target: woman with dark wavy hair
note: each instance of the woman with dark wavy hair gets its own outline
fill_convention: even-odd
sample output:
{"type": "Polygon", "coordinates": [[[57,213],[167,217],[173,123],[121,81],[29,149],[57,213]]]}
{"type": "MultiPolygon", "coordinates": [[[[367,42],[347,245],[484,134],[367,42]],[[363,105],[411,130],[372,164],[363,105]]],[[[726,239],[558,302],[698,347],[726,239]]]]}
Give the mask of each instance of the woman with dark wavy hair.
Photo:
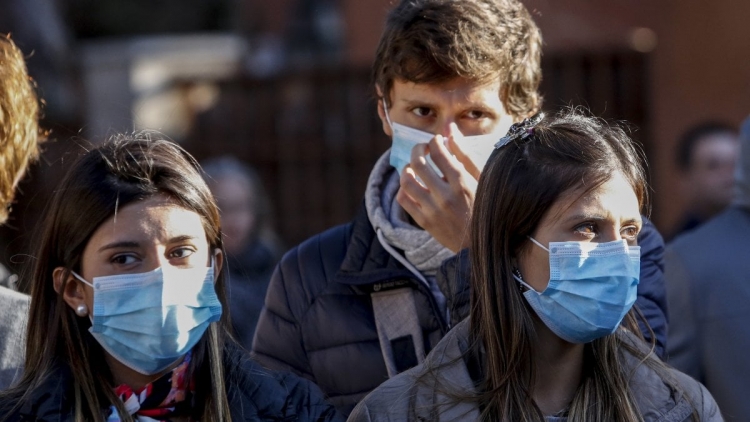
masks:
{"type": "Polygon", "coordinates": [[[469,318],[455,327],[431,352],[424,364],[386,382],[358,405],[349,421],[425,420],[544,421],[721,421],[721,416],[711,395],[698,382],[664,365],[645,344],[636,323],[634,305],[639,277],[640,250],[636,243],[642,224],[641,212],[647,207],[647,189],[641,157],[632,141],[622,129],[571,110],[549,118],[539,116],[513,126],[508,135],[499,141],[481,176],[472,215],[471,238],[472,307],[469,318]]]}
{"type": "Polygon", "coordinates": [[[274,420],[325,421],[338,419],[334,408],[324,402],[317,388],[294,376],[269,373],[245,356],[227,333],[228,321],[224,296],[224,254],[218,209],[195,160],[179,146],[149,132],[118,136],[83,155],[71,168],[54,193],[42,228],[30,283],[32,297],[26,347],[25,374],[17,385],[0,395],[0,421],[239,421],[274,420]]]}

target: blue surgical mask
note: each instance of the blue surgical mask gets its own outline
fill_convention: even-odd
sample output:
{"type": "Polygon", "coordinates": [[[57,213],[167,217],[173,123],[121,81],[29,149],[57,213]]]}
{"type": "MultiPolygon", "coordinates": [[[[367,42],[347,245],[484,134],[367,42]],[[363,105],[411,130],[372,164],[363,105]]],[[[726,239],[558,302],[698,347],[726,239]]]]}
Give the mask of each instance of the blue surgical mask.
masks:
{"type": "Polygon", "coordinates": [[[94,289],[92,326],[89,330],[92,335],[109,354],[128,367],[144,375],[151,375],[161,372],[177,361],[195,346],[211,323],[220,319],[222,307],[214,289],[214,271],[213,266],[187,269],[165,268],[161,267],[146,273],[94,277],[91,284],[73,271],[74,276],[94,289]]]}
{"type": "Polygon", "coordinates": [[[625,240],[621,240],[604,243],[578,242],[550,242],[549,249],[531,237],[533,243],[549,252],[550,278],[547,288],[542,292],[537,292],[519,277],[515,276],[517,281],[528,288],[523,294],[529,304],[548,328],[561,338],[572,343],[587,343],[614,332],[636,300],[640,269],[640,246],[629,246],[625,240]]]}
{"type": "MultiPolygon", "coordinates": [[[[387,103],[383,99],[384,112],[386,119],[392,130],[392,144],[390,154],[390,164],[401,174],[406,165],[410,164],[412,151],[415,145],[429,143],[436,135],[406,126],[398,123],[392,122],[389,116],[387,103]]],[[[480,171],[483,168],[494,149],[494,146],[500,137],[494,133],[489,134],[472,136],[465,136],[459,139],[461,150],[470,158],[480,171]]],[[[442,174],[428,154],[427,161],[441,178],[442,174]]]]}

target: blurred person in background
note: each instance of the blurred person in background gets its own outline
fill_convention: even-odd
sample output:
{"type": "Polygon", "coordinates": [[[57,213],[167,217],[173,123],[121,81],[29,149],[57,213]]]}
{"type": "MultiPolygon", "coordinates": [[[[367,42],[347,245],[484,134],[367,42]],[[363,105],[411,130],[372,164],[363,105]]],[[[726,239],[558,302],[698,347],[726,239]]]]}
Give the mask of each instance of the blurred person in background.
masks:
{"type": "MultiPolygon", "coordinates": [[[[469,314],[467,230],[478,177],[497,140],[504,136],[511,125],[537,112],[541,104],[538,88],[541,78],[541,34],[525,7],[517,0],[401,0],[389,14],[376,54],[373,72],[378,111],[384,132],[392,139],[392,146],[376,163],[367,183],[363,207],[351,223],[337,227],[310,238],[286,254],[274,273],[253,344],[253,355],[270,368],[290,369],[316,382],[340,410],[347,413],[370,391],[384,381],[422,362],[425,356],[450,329],[469,314]]],[[[663,241],[651,223],[646,221],[638,239],[643,253],[637,304],[651,327],[640,326],[647,338],[655,341],[658,353],[664,345],[666,334],[665,296],[661,267],[663,241]]]]}
{"type": "Polygon", "coordinates": [[[750,235],[750,117],[743,124],[740,131],[740,158],[738,163],[737,196],[733,204],[724,211],[696,229],[679,237],[669,244],[665,256],[665,269],[670,317],[668,348],[668,363],[704,383],[715,398],[726,420],[747,421],[750,414],[750,384],[747,379],[750,372],[750,324],[750,235]]]}
{"type": "Polygon", "coordinates": [[[733,198],[735,177],[734,172],[739,153],[739,143],[736,129],[726,124],[717,122],[705,122],[692,127],[681,136],[677,151],[677,163],[682,179],[681,189],[687,201],[687,208],[675,235],[692,230],[722,211],[729,205],[733,198]]]}
{"type": "Polygon", "coordinates": [[[227,334],[222,238],[219,211],[193,157],[177,145],[150,131],[116,136],[85,153],[69,170],[55,191],[38,234],[33,270],[28,278],[31,294],[24,375],[17,384],[0,394],[0,421],[173,421],[220,421],[283,420],[325,422],[341,419],[313,384],[291,374],[269,373],[251,359],[227,334]]]}
{"type": "Polygon", "coordinates": [[[239,342],[245,349],[250,350],[255,330],[264,302],[271,275],[283,252],[277,237],[271,226],[271,204],[259,177],[253,169],[230,156],[223,156],[206,160],[202,164],[206,177],[206,181],[216,200],[220,211],[225,250],[227,254],[228,288],[231,321],[239,342]]]}
{"type": "MultiPolygon", "coordinates": [[[[33,84],[28,74],[22,53],[8,36],[0,35],[0,224],[6,221],[13,201],[15,188],[28,166],[39,154],[39,142],[45,137],[38,125],[40,110],[33,84]]],[[[0,390],[8,387],[23,364],[24,332],[29,300],[27,296],[0,285],[0,390]]],[[[4,273],[9,274],[4,268],[4,273]]]]}

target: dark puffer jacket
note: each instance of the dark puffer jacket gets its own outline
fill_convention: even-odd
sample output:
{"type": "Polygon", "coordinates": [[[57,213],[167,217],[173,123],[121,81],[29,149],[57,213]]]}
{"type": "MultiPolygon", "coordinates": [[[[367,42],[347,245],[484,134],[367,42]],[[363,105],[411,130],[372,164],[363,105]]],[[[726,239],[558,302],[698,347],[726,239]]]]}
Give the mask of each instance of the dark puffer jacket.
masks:
{"type": "MultiPolygon", "coordinates": [[[[329,404],[325,402],[320,391],[308,381],[290,373],[274,373],[263,368],[236,347],[229,347],[225,355],[224,365],[228,381],[227,392],[232,420],[236,422],[284,421],[313,422],[343,422],[344,418],[329,404]]],[[[0,397],[0,420],[11,422],[29,421],[44,422],[66,422],[74,420],[73,385],[72,375],[66,366],[59,365],[45,383],[33,392],[30,398],[15,409],[18,402],[11,397],[0,397]]]]}
{"type": "MultiPolygon", "coordinates": [[[[405,282],[414,289],[414,295],[427,353],[433,348],[451,327],[464,319],[469,311],[468,257],[466,251],[444,262],[437,276],[437,282],[446,299],[450,314],[449,321],[439,312],[432,294],[401,264],[381,246],[363,207],[352,223],[333,228],[309,239],[287,253],[274,272],[253,343],[253,353],[257,360],[269,368],[291,370],[315,382],[328,396],[331,402],[344,414],[349,414],[358,401],[389,377],[381,351],[370,296],[375,286],[405,282]]],[[[666,332],[666,315],[665,292],[662,270],[663,241],[653,225],[646,223],[638,240],[642,248],[641,279],[638,289],[637,305],[647,318],[656,335],[658,351],[663,349],[666,332]]]]}

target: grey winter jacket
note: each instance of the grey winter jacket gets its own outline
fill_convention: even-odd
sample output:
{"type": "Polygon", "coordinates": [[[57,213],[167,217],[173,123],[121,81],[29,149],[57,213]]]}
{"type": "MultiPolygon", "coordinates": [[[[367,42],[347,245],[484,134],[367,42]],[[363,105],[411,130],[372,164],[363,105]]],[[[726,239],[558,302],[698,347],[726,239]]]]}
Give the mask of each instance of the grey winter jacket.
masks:
{"type": "MultiPolygon", "coordinates": [[[[468,348],[469,322],[467,318],[450,331],[428,356],[423,364],[392,378],[376,389],[358,404],[348,419],[349,422],[390,421],[478,421],[479,409],[475,403],[456,401],[448,397],[443,391],[470,393],[476,387],[463,355],[468,348]],[[425,368],[440,368],[426,374],[425,368]],[[420,382],[415,382],[419,376],[420,382]]],[[[701,421],[715,422],[723,420],[715,402],[703,385],[675,370],[672,374],[686,395],[676,395],[653,370],[644,365],[639,365],[631,381],[638,406],[645,422],[658,421],[681,422],[691,420],[694,404],[701,421]]]]}
{"type": "Polygon", "coordinates": [[[30,297],[0,286],[0,390],[8,388],[14,380],[20,375],[24,361],[25,331],[30,297]]]}

